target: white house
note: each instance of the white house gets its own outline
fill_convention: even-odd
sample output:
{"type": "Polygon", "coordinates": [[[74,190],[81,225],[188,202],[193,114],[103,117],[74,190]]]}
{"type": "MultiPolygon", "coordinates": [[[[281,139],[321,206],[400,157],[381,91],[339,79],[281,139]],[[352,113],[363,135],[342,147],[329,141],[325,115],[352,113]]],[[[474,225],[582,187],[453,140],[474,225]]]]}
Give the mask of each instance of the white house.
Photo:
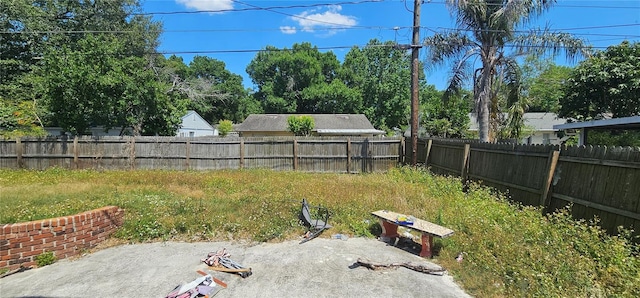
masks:
{"type": "Polygon", "coordinates": [[[218,136],[218,130],[213,127],[196,112],[192,110],[188,110],[186,115],[182,117],[182,123],[177,133],[177,137],[190,137],[213,136],[218,136]]]}
{"type": "MultiPolygon", "coordinates": [[[[567,123],[567,119],[559,118],[555,113],[541,112],[531,112],[523,114],[525,129],[531,129],[528,134],[521,139],[519,143],[526,144],[544,144],[559,145],[569,136],[561,138],[556,134],[561,130],[553,126],[567,123]]],[[[470,131],[478,132],[478,121],[475,113],[469,113],[470,121],[470,131]]]]}
{"type": "MultiPolygon", "coordinates": [[[[182,122],[180,127],[176,133],[176,136],[183,137],[218,136],[218,130],[213,127],[196,112],[192,110],[188,110],[186,115],[182,117],[182,122]]],[[[106,131],[101,127],[90,127],[90,135],[95,137],[110,136],[119,136],[121,132],[121,128],[113,128],[107,131],[106,131]]],[[[44,127],[50,136],[58,136],[66,134],[63,129],[59,127],[44,127]]],[[[127,135],[131,135],[131,130],[127,129],[124,134],[127,135]]]]}

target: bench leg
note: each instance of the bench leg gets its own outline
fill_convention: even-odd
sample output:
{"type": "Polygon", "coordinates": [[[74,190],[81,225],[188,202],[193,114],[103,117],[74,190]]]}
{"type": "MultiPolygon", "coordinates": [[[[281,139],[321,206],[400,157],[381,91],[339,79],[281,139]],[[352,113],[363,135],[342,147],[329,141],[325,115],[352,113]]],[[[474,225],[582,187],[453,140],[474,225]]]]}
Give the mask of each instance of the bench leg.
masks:
{"type": "Polygon", "coordinates": [[[393,238],[395,242],[395,240],[399,235],[398,236],[397,230],[398,226],[394,224],[384,220],[380,219],[380,223],[382,230],[381,239],[388,239],[389,243],[393,238]]]}
{"type": "Polygon", "coordinates": [[[430,234],[424,233],[422,233],[421,241],[422,243],[422,248],[420,254],[421,257],[431,258],[432,256],[433,238],[430,234]]]}

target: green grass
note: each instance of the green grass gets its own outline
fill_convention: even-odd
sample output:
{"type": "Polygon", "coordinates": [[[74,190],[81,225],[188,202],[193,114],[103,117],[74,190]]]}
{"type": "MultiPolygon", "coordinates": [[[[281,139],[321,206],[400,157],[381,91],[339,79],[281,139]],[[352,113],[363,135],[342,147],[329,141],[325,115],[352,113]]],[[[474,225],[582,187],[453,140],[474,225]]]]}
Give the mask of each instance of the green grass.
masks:
{"type": "Polygon", "coordinates": [[[165,240],[184,240],[188,241],[240,239],[275,242],[299,237],[303,232],[297,221],[300,200],[305,197],[313,204],[322,204],[332,211],[330,222],[334,227],[322,237],[337,233],[369,237],[381,232],[370,212],[381,209],[393,210],[437,223],[453,229],[456,233],[449,238],[436,240],[438,254],[433,260],[444,266],[467,292],[477,297],[566,297],[585,296],[640,297],[640,265],[638,248],[627,237],[609,236],[592,224],[571,219],[567,210],[544,217],[538,209],[511,204],[488,189],[473,184],[466,193],[458,179],[431,175],[428,171],[402,168],[383,174],[346,175],[248,170],[199,172],[183,171],[70,171],[59,169],[43,171],[22,171],[0,170],[0,223],[19,222],[73,214],[109,205],[116,205],[126,210],[124,226],[114,236],[126,242],[139,242],[165,240]],[[464,251],[464,260],[458,263],[454,256],[464,251]]]}

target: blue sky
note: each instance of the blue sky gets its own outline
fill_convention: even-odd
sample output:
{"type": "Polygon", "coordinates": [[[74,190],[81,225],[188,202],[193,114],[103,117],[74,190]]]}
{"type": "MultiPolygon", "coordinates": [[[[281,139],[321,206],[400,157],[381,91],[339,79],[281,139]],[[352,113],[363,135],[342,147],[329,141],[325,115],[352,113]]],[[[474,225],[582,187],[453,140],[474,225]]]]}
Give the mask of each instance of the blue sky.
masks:
{"type": "MultiPolygon", "coordinates": [[[[364,46],[370,40],[374,38],[384,41],[395,41],[401,44],[410,44],[413,19],[413,0],[384,0],[378,1],[362,0],[344,1],[336,0],[278,1],[256,0],[143,0],[143,13],[151,13],[154,20],[163,22],[164,32],[161,37],[160,52],[181,56],[187,64],[197,55],[211,57],[225,62],[228,70],[243,77],[245,86],[249,88],[253,85],[245,71],[246,67],[255,56],[257,51],[269,45],[281,48],[291,48],[294,43],[309,42],[324,51],[333,51],[340,61],[352,46],[364,46]]],[[[623,40],[640,41],[640,0],[559,0],[555,7],[524,29],[533,29],[548,26],[553,29],[573,34],[584,39],[594,47],[605,47],[618,44],[623,40]]],[[[424,1],[421,11],[421,39],[443,28],[454,28],[454,23],[445,5],[445,0],[424,1]]],[[[427,70],[427,81],[440,89],[445,89],[449,70],[444,67],[427,70]]],[[[555,63],[572,66],[577,63],[558,58],[555,63]]],[[[420,58],[425,59],[423,50],[420,58]]]]}

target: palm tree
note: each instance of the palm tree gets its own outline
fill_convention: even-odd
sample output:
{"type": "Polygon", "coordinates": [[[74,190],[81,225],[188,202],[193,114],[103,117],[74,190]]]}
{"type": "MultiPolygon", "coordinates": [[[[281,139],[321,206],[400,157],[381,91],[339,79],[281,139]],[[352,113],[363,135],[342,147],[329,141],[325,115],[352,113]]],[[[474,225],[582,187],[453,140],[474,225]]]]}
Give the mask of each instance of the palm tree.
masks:
{"type": "Polygon", "coordinates": [[[473,73],[473,90],[479,129],[480,140],[485,142],[493,140],[489,134],[491,106],[496,106],[498,90],[505,89],[509,91],[505,94],[507,103],[518,103],[520,92],[520,71],[516,59],[526,54],[542,55],[548,53],[555,55],[564,50],[569,59],[574,59],[579,55],[588,56],[589,50],[581,40],[566,33],[552,32],[547,28],[527,31],[518,29],[553,6],[556,0],[447,0],[447,6],[456,20],[456,28],[443,31],[425,39],[424,43],[427,47],[428,59],[434,65],[439,65],[447,61],[453,61],[453,69],[445,97],[461,89],[469,74],[473,73]],[[497,88],[501,85],[507,88],[497,88]]]}

